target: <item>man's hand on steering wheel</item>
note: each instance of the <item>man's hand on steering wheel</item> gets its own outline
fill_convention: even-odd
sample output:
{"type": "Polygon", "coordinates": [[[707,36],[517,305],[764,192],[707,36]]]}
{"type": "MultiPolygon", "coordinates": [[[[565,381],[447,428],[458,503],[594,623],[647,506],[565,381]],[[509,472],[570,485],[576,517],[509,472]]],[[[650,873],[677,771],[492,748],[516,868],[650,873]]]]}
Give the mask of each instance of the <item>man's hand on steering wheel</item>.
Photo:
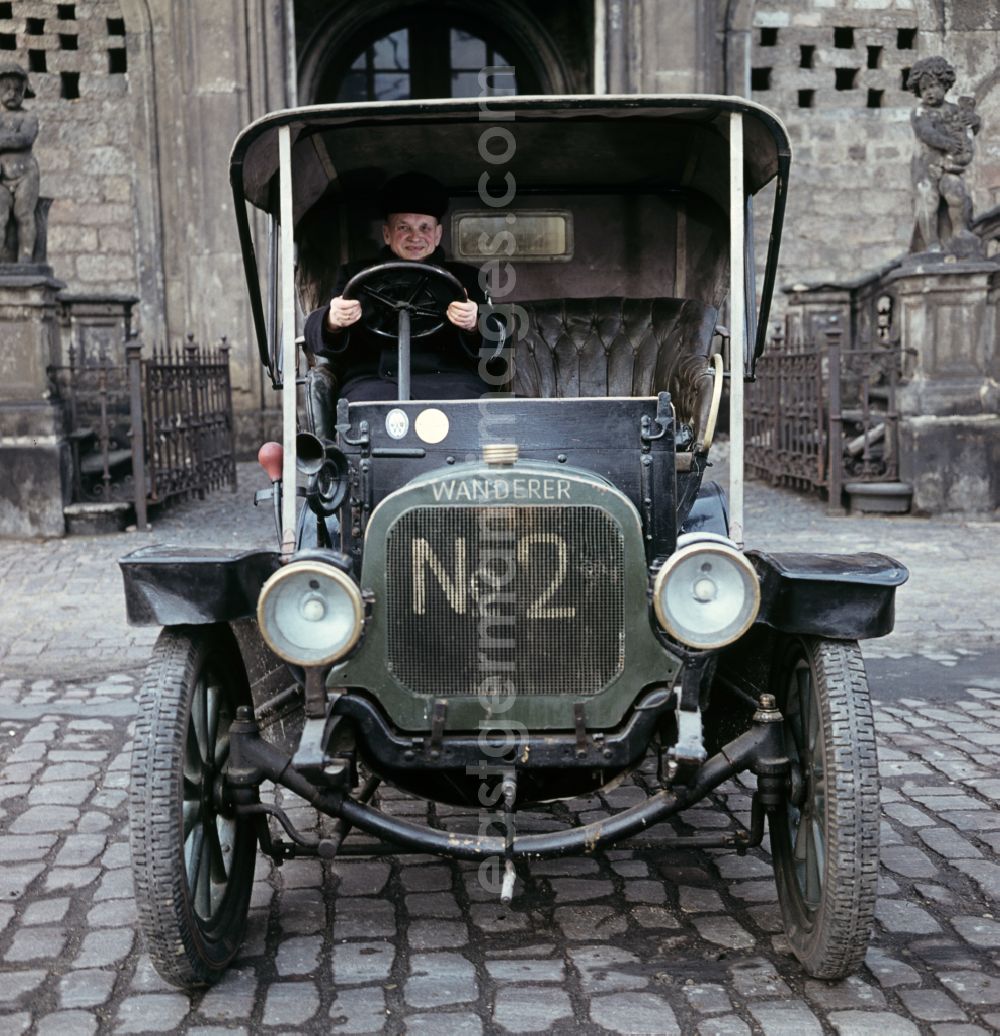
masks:
{"type": "Polygon", "coordinates": [[[446,311],[447,319],[454,325],[464,331],[475,331],[478,321],[478,304],[474,301],[467,299],[463,301],[454,301],[449,304],[446,311]]]}
{"type": "Polygon", "coordinates": [[[333,331],[344,329],[360,320],[362,313],[361,303],[355,299],[346,299],[341,296],[337,296],[331,300],[326,320],[327,329],[333,331]]]}

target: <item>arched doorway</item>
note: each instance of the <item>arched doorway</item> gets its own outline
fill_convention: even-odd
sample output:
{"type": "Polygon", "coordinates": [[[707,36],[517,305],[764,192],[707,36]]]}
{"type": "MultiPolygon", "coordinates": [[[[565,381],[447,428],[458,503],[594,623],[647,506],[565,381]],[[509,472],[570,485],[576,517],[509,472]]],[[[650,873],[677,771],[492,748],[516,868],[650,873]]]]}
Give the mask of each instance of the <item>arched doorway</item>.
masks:
{"type": "Polygon", "coordinates": [[[542,26],[520,5],[505,5],[502,19],[496,17],[496,8],[446,0],[419,3],[405,0],[383,0],[363,6],[350,4],[335,11],[313,34],[300,58],[299,95],[302,103],[479,96],[479,70],[489,66],[513,66],[517,93],[566,93],[567,76],[559,54],[542,26]]]}

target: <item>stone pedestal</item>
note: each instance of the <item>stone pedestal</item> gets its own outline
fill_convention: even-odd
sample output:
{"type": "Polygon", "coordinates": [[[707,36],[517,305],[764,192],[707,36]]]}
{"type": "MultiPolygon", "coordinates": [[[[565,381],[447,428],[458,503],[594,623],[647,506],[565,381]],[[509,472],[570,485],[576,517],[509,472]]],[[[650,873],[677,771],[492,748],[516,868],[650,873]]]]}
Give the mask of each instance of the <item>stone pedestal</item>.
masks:
{"type": "Polygon", "coordinates": [[[0,264],[0,472],[0,537],[63,536],[65,529],[63,506],[67,502],[70,479],[70,459],[61,409],[53,399],[46,368],[60,362],[57,292],[64,287],[48,267],[0,264]]]}
{"type": "Polygon", "coordinates": [[[901,347],[909,351],[904,361],[904,382],[899,392],[900,431],[900,477],[913,485],[913,509],[925,512],[990,512],[1000,507],[1000,361],[998,315],[1000,268],[994,262],[949,261],[912,257],[886,276],[884,285],[894,293],[898,307],[898,330],[901,347]]]}

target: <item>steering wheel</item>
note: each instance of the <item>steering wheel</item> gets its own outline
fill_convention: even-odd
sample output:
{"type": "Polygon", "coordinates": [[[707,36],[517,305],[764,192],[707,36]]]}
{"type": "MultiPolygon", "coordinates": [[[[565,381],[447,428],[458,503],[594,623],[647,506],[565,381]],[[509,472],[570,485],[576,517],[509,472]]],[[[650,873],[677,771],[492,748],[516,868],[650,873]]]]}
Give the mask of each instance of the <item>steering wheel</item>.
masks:
{"type": "Polygon", "coordinates": [[[445,322],[447,306],[451,301],[464,301],[467,297],[464,287],[454,275],[440,267],[418,262],[399,261],[384,263],[362,270],[349,280],[342,293],[344,299],[356,299],[362,302],[362,322],[367,329],[382,337],[399,338],[404,325],[408,322],[410,339],[424,337],[440,329],[445,322]]]}

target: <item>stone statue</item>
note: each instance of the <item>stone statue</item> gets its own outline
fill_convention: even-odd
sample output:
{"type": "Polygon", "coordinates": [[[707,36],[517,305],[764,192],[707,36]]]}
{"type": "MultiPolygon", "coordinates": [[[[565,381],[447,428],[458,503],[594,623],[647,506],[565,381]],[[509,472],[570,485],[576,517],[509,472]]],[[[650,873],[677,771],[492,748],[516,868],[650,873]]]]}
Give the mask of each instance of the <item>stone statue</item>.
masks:
{"type": "Polygon", "coordinates": [[[0,248],[6,239],[10,218],[12,213],[16,230],[15,261],[20,264],[32,264],[37,237],[36,210],[39,194],[39,167],[31,149],[39,133],[37,117],[22,110],[23,100],[34,96],[29,86],[27,73],[16,63],[1,63],[0,68],[0,199],[0,248]]]}
{"type": "Polygon", "coordinates": [[[974,136],[981,129],[981,121],[974,109],[974,98],[960,97],[957,104],[944,100],[956,79],[954,67],[941,56],[922,58],[911,67],[906,87],[918,97],[918,103],[910,117],[916,140],[911,166],[915,197],[916,217],[911,252],[946,252],[964,257],[982,256],[982,241],[971,229],[972,201],[962,176],[974,157],[974,136]]]}

